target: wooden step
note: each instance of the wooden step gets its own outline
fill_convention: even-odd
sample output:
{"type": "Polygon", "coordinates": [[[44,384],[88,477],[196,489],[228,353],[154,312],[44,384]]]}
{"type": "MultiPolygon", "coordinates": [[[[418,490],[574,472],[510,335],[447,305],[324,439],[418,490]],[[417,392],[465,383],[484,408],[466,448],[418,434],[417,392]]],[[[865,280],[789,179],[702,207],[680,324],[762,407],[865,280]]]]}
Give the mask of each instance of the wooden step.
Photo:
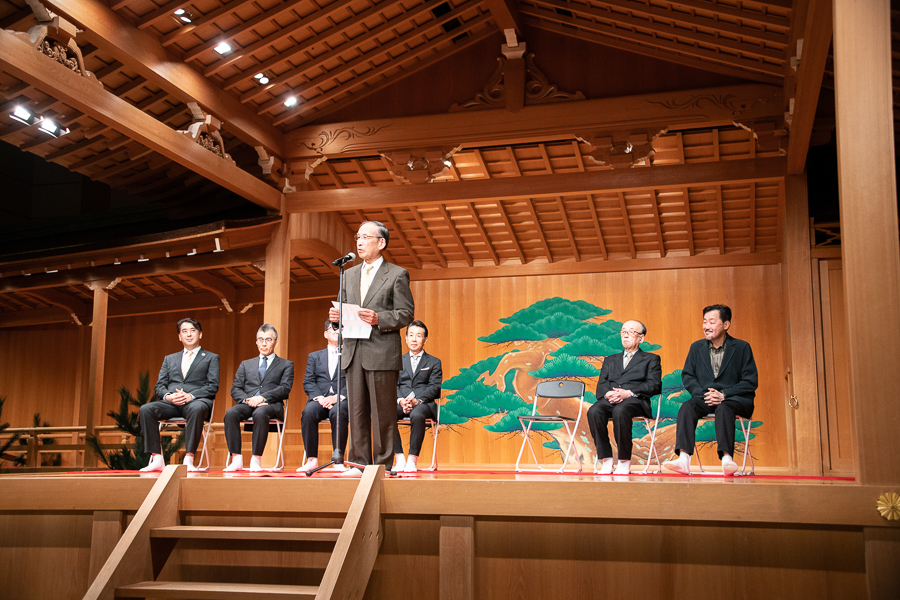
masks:
{"type": "Polygon", "coordinates": [[[336,542],[341,530],[337,528],[298,528],[276,527],[240,527],[218,526],[172,526],[151,529],[150,538],[189,539],[222,539],[245,540],[288,541],[317,541],[336,542]]]}
{"type": "Polygon", "coordinates": [[[163,581],[148,581],[115,588],[115,598],[171,598],[189,600],[240,600],[244,599],[263,600],[314,600],[319,586],[254,584],[244,583],[185,582],[163,581]]]}

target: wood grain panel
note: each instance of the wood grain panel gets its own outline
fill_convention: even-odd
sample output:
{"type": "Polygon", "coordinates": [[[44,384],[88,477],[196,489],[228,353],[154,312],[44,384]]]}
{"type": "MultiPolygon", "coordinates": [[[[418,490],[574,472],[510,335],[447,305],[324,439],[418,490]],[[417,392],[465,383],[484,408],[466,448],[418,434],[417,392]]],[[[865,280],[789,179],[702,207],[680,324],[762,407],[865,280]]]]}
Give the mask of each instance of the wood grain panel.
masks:
{"type": "Polygon", "coordinates": [[[819,264],[822,319],[824,371],[825,421],[822,425],[823,447],[827,449],[826,464],[832,474],[846,474],[854,472],[857,457],[850,380],[847,324],[844,297],[842,261],[838,260],[822,260],[819,264]]]}
{"type": "Polygon", "coordinates": [[[27,600],[44,600],[50,598],[65,600],[76,600],[83,596],[89,585],[89,573],[93,516],[90,512],[65,514],[15,513],[0,513],[0,587],[3,597],[27,600]]]}
{"type": "MultiPolygon", "coordinates": [[[[612,311],[607,317],[621,322],[634,317],[648,325],[647,343],[659,344],[664,374],[682,368],[688,345],[700,337],[701,307],[719,301],[730,305],[735,313],[732,333],[752,344],[761,377],[754,418],[763,422],[752,445],[760,468],[784,468],[788,466],[787,433],[782,372],[784,317],[782,307],[781,268],[778,264],[730,267],[453,280],[413,281],[417,317],[429,326],[428,352],[442,358],[445,381],[478,360],[506,351],[477,340],[502,327],[501,319],[542,299],[558,296],[572,300],[583,300],[612,311]]],[[[226,409],[231,406],[230,389],[237,363],[256,354],[254,336],[264,316],[259,304],[240,315],[213,309],[186,314],[170,313],[110,319],[101,424],[113,424],[106,412],[118,407],[118,389],[122,384],[134,391],[139,371],[148,371],[153,387],[164,355],[180,350],[175,324],[182,316],[194,316],[203,326],[202,347],[220,355],[220,385],[214,416],[216,434],[211,438],[213,467],[224,465],[226,451],[220,425],[226,409]]],[[[8,409],[12,425],[29,425],[31,412],[38,410],[54,425],[74,425],[73,407],[78,336],[75,326],[51,325],[36,328],[6,329],[0,339],[0,355],[11,359],[0,362],[4,380],[13,382],[8,409]],[[25,357],[50,351],[60,371],[60,377],[28,377],[25,373],[36,366],[25,357]],[[34,380],[32,387],[20,382],[34,380]]],[[[295,363],[295,383],[290,399],[285,447],[288,467],[299,466],[303,453],[299,419],[307,399],[301,385],[308,353],[325,347],[322,331],[330,300],[292,301],[290,308],[290,355],[295,363]]],[[[515,463],[521,439],[517,434],[493,434],[483,429],[489,421],[468,423],[441,431],[438,454],[442,468],[489,465],[506,468],[515,463]]],[[[540,460],[559,463],[559,452],[542,448],[540,460]]],[[[710,464],[717,463],[714,448],[701,448],[701,458],[710,464]]],[[[671,451],[671,436],[664,436],[658,449],[664,456],[671,451]]],[[[431,440],[426,438],[422,456],[431,452],[431,440]]],[[[589,438],[586,423],[580,433],[589,438]]],[[[249,433],[244,447],[249,451],[249,433]]]]}

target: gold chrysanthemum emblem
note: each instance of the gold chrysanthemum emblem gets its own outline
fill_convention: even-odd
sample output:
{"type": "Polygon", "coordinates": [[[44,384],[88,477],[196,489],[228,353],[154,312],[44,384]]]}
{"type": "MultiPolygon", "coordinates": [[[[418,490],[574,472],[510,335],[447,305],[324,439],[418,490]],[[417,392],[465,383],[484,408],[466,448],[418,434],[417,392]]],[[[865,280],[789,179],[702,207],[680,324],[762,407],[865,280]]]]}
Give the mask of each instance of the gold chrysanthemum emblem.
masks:
{"type": "Polygon", "coordinates": [[[876,503],[877,509],[883,518],[890,521],[900,520],[900,494],[889,492],[881,495],[876,503]]]}

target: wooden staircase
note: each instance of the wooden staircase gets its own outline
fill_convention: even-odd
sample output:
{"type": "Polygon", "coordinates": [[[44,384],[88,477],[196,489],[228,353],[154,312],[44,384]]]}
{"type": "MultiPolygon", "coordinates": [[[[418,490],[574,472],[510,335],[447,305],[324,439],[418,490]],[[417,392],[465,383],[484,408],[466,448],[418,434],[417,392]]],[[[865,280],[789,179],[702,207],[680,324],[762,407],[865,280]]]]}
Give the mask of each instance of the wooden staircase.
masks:
{"type": "MultiPolygon", "coordinates": [[[[182,493],[186,470],[183,466],[168,466],[161,475],[84,597],[85,600],[121,598],[222,599],[251,599],[314,600],[360,598],[365,590],[382,540],[381,498],[384,467],[367,466],[352,498],[341,527],[277,527],[234,525],[184,525],[182,493]],[[215,552],[216,547],[259,548],[274,544],[296,549],[298,558],[311,548],[329,548],[331,552],[319,585],[285,584],[292,576],[288,573],[278,577],[279,583],[219,581],[177,581],[160,579],[179,543],[215,552]]],[[[252,571],[253,567],[238,562],[221,566],[228,569],[231,579],[236,573],[252,571]]],[[[241,485],[261,484],[256,503],[264,496],[264,480],[245,481],[241,485]]],[[[296,479],[282,483],[296,486],[300,497],[306,480],[296,479]]],[[[242,510],[228,510],[227,518],[240,519],[242,510]]],[[[201,512],[204,507],[193,501],[189,509],[201,512]]],[[[280,514],[301,513],[285,507],[280,514]]],[[[337,481],[331,486],[346,486],[349,481],[337,481]]],[[[245,502],[235,499],[235,507],[248,506],[245,502]]]]}

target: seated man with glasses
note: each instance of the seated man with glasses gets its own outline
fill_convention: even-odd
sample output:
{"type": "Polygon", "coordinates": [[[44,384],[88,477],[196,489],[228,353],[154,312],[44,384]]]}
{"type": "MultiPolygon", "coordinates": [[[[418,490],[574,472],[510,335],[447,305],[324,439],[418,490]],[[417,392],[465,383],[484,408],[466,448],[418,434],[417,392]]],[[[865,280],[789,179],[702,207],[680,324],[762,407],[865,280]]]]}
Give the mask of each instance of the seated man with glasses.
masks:
{"type": "Polygon", "coordinates": [[[224,418],[224,429],[228,450],[232,457],[230,465],[224,470],[230,472],[243,470],[240,423],[253,417],[252,438],[252,455],[249,471],[262,471],[260,460],[264,451],[268,435],[270,419],[284,419],[284,401],[288,398],[294,379],[294,363],[275,355],[278,338],[277,330],[272,325],[264,324],[258,329],[256,341],[260,356],[243,361],[238,368],[232,387],[231,394],[236,404],[227,411],[224,418]]]}
{"type": "Polygon", "coordinates": [[[624,323],[620,332],[623,352],[605,357],[601,369],[596,392],[597,401],[588,411],[587,416],[598,458],[601,462],[600,474],[629,475],[631,466],[632,442],[632,418],[637,417],[652,417],[650,398],[661,392],[661,361],[658,355],[642,351],[639,347],[647,331],[643,323],[631,320],[624,323]],[[618,451],[618,464],[613,473],[613,456],[607,429],[611,417],[613,421],[614,434],[618,451]]]}

